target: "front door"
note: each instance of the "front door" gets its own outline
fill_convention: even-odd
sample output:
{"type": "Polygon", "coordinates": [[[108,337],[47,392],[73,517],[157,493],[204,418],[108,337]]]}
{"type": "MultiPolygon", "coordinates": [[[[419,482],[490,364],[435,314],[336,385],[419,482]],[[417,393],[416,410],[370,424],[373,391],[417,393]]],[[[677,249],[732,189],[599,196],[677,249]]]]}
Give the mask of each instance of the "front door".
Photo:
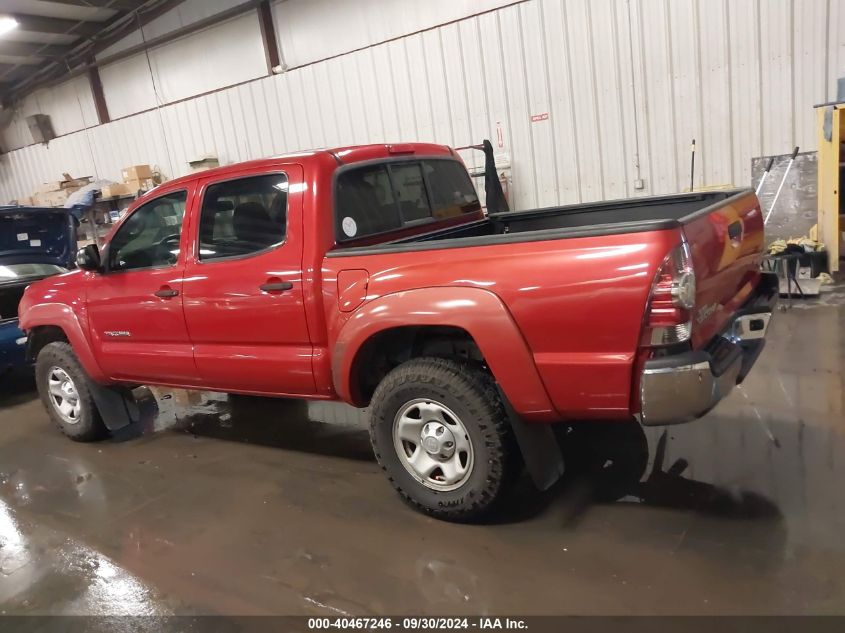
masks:
{"type": "Polygon", "coordinates": [[[193,186],[168,192],[137,208],[120,226],[104,250],[104,272],[93,277],[87,288],[87,304],[89,321],[96,357],[104,372],[112,378],[146,383],[192,385],[199,382],[183,311],[182,296],[185,243],[188,237],[182,230],[187,202],[191,196],[193,186]]]}
{"type": "Polygon", "coordinates": [[[302,252],[302,192],[292,192],[289,184],[301,182],[302,169],[298,166],[288,166],[259,174],[251,171],[243,176],[220,181],[209,179],[200,184],[201,205],[194,249],[186,264],[183,295],[185,315],[198,369],[204,385],[215,390],[276,394],[306,395],[316,393],[312,365],[312,348],[307,328],[303,298],[302,252]]]}

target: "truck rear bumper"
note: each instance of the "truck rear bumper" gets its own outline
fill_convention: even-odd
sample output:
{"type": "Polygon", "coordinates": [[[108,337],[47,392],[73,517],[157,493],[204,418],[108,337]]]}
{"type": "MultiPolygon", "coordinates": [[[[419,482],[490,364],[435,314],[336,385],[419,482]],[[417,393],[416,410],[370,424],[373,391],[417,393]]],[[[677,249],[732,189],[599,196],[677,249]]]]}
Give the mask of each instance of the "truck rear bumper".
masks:
{"type": "Polygon", "coordinates": [[[684,423],[703,416],[731,391],[734,385],[741,383],[756,361],[764,346],[766,333],[778,295],[778,283],[775,274],[763,273],[755,293],[734,316],[727,328],[703,349],[650,360],[645,363],[640,382],[641,424],[654,426],[684,423]]]}

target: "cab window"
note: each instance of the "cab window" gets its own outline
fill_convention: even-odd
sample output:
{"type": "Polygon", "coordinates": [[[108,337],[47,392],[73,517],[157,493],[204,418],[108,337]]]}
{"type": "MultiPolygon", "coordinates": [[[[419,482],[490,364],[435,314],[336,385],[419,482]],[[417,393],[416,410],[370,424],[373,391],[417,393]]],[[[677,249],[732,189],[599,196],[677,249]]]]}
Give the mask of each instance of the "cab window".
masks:
{"type": "Polygon", "coordinates": [[[349,168],[339,174],[335,190],[336,242],[345,242],[402,228],[479,211],[481,206],[466,169],[458,161],[447,159],[411,159],[349,168]]]}
{"type": "Polygon", "coordinates": [[[281,244],[285,240],[286,230],[288,195],[288,179],[284,173],[271,174],[231,180],[209,185],[204,196],[201,210],[199,231],[200,239],[199,258],[206,261],[230,257],[247,256],[281,244]]]}
{"type": "Polygon", "coordinates": [[[117,230],[108,247],[108,268],[112,271],[122,271],[175,265],[178,259],[181,234],[188,191],[178,191],[157,198],[136,209],[117,230]]]}

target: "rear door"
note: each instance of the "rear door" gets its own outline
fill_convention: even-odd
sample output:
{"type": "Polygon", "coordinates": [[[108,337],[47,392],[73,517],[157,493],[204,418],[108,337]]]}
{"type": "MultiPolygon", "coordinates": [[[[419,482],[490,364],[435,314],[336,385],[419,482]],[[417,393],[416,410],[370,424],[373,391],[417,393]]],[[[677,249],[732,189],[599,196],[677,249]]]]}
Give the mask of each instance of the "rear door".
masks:
{"type": "Polygon", "coordinates": [[[194,184],[164,193],[134,210],[117,229],[102,253],[106,266],[105,273],[92,275],[86,287],[88,316],[95,354],[103,370],[112,378],[157,384],[196,385],[198,378],[182,307],[182,279],[188,235],[183,230],[186,207],[192,196],[194,184]]]}
{"type": "Polygon", "coordinates": [[[764,231],[763,218],[758,199],[750,190],[746,195],[735,197],[710,209],[704,209],[685,220],[683,231],[690,247],[696,279],[696,304],[693,314],[692,342],[695,347],[702,346],[725,327],[731,315],[751,294],[759,277],[759,267],[764,245],[764,231]]]}
{"type": "Polygon", "coordinates": [[[184,290],[184,309],[190,335],[194,345],[196,363],[204,385],[217,390],[277,394],[306,395],[315,393],[312,365],[312,348],[307,328],[303,296],[303,278],[302,189],[294,186],[302,181],[302,168],[296,164],[257,172],[253,169],[238,175],[227,175],[226,180],[208,179],[201,182],[201,203],[193,250],[185,271],[184,290]]]}

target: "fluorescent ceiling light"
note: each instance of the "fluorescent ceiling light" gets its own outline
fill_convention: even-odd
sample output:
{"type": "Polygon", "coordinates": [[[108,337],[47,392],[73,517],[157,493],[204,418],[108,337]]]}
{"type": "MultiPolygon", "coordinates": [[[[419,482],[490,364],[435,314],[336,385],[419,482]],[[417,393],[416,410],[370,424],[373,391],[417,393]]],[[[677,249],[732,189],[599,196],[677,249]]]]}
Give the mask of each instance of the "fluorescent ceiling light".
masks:
{"type": "Polygon", "coordinates": [[[0,17],[0,36],[18,27],[18,22],[15,18],[8,16],[0,17]]]}

